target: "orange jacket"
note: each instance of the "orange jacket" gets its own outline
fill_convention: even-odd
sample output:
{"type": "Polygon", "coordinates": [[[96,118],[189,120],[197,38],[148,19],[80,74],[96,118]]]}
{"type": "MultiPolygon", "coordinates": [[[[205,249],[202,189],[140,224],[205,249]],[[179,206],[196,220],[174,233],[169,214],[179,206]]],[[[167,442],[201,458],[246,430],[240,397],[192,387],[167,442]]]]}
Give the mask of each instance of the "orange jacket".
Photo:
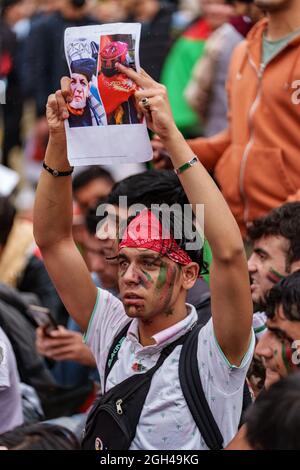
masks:
{"type": "Polygon", "coordinates": [[[295,38],[264,68],[261,64],[262,36],[268,21],[264,19],[251,30],[246,40],[237,46],[232,57],[227,83],[229,110],[229,128],[214,137],[206,139],[200,138],[188,142],[206,168],[214,171],[215,177],[240,227],[243,236],[246,234],[246,225],[254,219],[263,215],[287,201],[299,199],[300,191],[300,105],[295,102],[296,97],[300,104],[300,35],[295,38]]]}

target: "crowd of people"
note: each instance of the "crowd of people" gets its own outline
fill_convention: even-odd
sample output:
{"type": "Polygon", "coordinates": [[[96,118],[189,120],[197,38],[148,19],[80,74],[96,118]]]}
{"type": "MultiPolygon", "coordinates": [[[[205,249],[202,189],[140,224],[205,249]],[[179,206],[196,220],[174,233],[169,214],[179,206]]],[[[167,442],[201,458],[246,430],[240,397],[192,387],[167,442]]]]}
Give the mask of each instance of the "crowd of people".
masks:
{"type": "MultiPolygon", "coordinates": [[[[1,105],[0,196],[0,449],[171,450],[299,450],[300,394],[300,175],[297,164],[300,67],[300,0],[0,0],[0,101],[1,105]],[[138,116],[144,116],[153,146],[153,162],[141,164],[71,168],[67,155],[65,119],[75,128],[84,119],[77,104],[84,104],[86,122],[93,120],[91,73],[98,66],[95,58],[72,61],[70,77],[63,47],[64,30],[68,27],[115,22],[140,22],[142,26],[140,50],[141,72],[136,72],[122,57],[117,40],[104,50],[98,81],[107,67],[111,47],[114,43],[113,70],[133,83],[130,99],[138,116]]],[[[118,125],[118,115],[110,113],[108,125],[118,125]]]]}

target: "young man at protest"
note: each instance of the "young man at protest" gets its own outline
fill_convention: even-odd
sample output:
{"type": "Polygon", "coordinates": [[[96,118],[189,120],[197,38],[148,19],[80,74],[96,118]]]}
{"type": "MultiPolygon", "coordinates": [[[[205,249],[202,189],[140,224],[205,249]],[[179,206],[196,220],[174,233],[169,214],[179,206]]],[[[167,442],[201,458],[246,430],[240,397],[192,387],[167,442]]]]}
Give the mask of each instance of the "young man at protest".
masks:
{"type": "MultiPolygon", "coordinates": [[[[195,284],[199,271],[198,259],[199,252],[187,251],[187,243],[192,241],[181,233],[176,242],[170,230],[167,239],[161,236],[162,226],[154,213],[146,211],[130,221],[119,247],[119,285],[122,302],[111,294],[95,287],[91,280],[87,269],[73,241],[71,232],[72,214],[72,199],[71,180],[69,176],[55,177],[48,171],[43,171],[38,187],[35,208],[35,238],[43,254],[49,272],[68,311],[87,333],[86,340],[95,354],[103,390],[108,390],[128,377],[149,370],[157,361],[162,349],[182,336],[197,320],[195,309],[185,302],[187,291],[195,284]],[[129,321],[129,317],[133,319],[119,352],[118,360],[104,384],[104,372],[108,351],[115,337],[129,321]],[[139,235],[135,229],[138,224],[149,226],[160,236],[146,239],[142,229],[139,235]]],[[[253,353],[254,337],[251,329],[252,307],[247,268],[243,244],[237,225],[221,194],[212,180],[190,149],[174,124],[165,88],[151,79],[145,72],[139,74],[118,64],[119,69],[143,89],[135,93],[140,111],[145,114],[149,128],[158,134],[169,152],[182,184],[195,213],[198,203],[205,206],[205,232],[213,253],[211,271],[212,319],[200,331],[198,341],[198,364],[206,399],[223,436],[225,446],[235,434],[240,418],[245,377],[253,353]]],[[[180,347],[175,347],[153,378],[130,449],[203,449],[207,448],[188,409],[179,384],[178,369],[180,347]]],[[[69,78],[62,81],[63,90],[49,97],[47,111],[50,136],[46,157],[46,165],[65,174],[72,171],[67,159],[64,121],[68,116],[65,98],[69,98],[69,78]]]]}
{"type": "Polygon", "coordinates": [[[258,336],[262,333],[265,327],[265,318],[264,311],[266,307],[266,297],[272,287],[281,279],[300,268],[300,202],[295,202],[286,204],[273,210],[264,217],[255,220],[252,225],[248,228],[248,237],[252,243],[253,248],[253,252],[248,261],[248,266],[251,282],[251,292],[256,314],[254,328],[258,336]]]}
{"type": "MultiPolygon", "coordinates": [[[[264,388],[268,389],[274,384],[283,378],[299,370],[300,358],[300,271],[298,270],[284,278],[273,287],[265,298],[266,306],[266,330],[260,339],[255,350],[257,356],[262,360],[266,373],[264,388]]],[[[246,424],[242,427],[237,435],[226,449],[230,450],[245,450],[249,449],[249,445],[247,437],[247,417],[246,424]]],[[[252,422],[251,435],[253,430],[252,422]]]]}

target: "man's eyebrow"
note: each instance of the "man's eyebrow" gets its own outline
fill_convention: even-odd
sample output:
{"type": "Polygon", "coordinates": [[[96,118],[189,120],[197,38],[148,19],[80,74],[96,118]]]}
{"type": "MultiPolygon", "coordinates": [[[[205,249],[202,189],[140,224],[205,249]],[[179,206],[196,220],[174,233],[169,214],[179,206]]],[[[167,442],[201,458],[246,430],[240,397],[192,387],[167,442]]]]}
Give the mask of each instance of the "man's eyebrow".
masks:
{"type": "Polygon", "coordinates": [[[269,253],[265,250],[261,248],[254,248],[254,250],[253,251],[258,254],[262,254],[266,256],[269,256],[269,253]]]}
{"type": "Polygon", "coordinates": [[[267,327],[269,331],[270,331],[276,335],[285,338],[291,342],[295,341],[291,338],[291,337],[287,335],[287,333],[280,329],[280,328],[268,326],[268,324],[266,324],[267,327]]]}
{"type": "Polygon", "coordinates": [[[154,262],[161,260],[161,256],[162,257],[160,254],[156,255],[155,255],[152,253],[143,253],[137,256],[141,260],[150,259],[154,262]]]}
{"type": "Polygon", "coordinates": [[[128,258],[125,254],[121,253],[119,254],[118,254],[116,258],[119,259],[129,260],[128,259],[128,258]]]}

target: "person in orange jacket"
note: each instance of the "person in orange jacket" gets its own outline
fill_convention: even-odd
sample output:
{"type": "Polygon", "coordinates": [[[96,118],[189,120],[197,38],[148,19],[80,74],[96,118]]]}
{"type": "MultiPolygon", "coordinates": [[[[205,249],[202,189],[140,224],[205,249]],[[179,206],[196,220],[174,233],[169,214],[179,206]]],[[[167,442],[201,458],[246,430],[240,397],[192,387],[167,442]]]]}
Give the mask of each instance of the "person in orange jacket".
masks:
{"type": "MultiPolygon", "coordinates": [[[[198,138],[189,141],[190,146],[208,170],[213,171],[216,179],[239,225],[243,236],[246,236],[246,228],[253,220],[266,214],[272,209],[288,201],[298,200],[300,196],[300,161],[299,157],[300,135],[299,129],[300,117],[300,0],[255,0],[255,4],[267,12],[267,17],[256,24],[247,37],[235,50],[231,61],[227,84],[228,98],[228,129],[210,138],[198,138]]],[[[161,144],[155,141],[154,146],[157,165],[161,167],[161,144]]]]}

